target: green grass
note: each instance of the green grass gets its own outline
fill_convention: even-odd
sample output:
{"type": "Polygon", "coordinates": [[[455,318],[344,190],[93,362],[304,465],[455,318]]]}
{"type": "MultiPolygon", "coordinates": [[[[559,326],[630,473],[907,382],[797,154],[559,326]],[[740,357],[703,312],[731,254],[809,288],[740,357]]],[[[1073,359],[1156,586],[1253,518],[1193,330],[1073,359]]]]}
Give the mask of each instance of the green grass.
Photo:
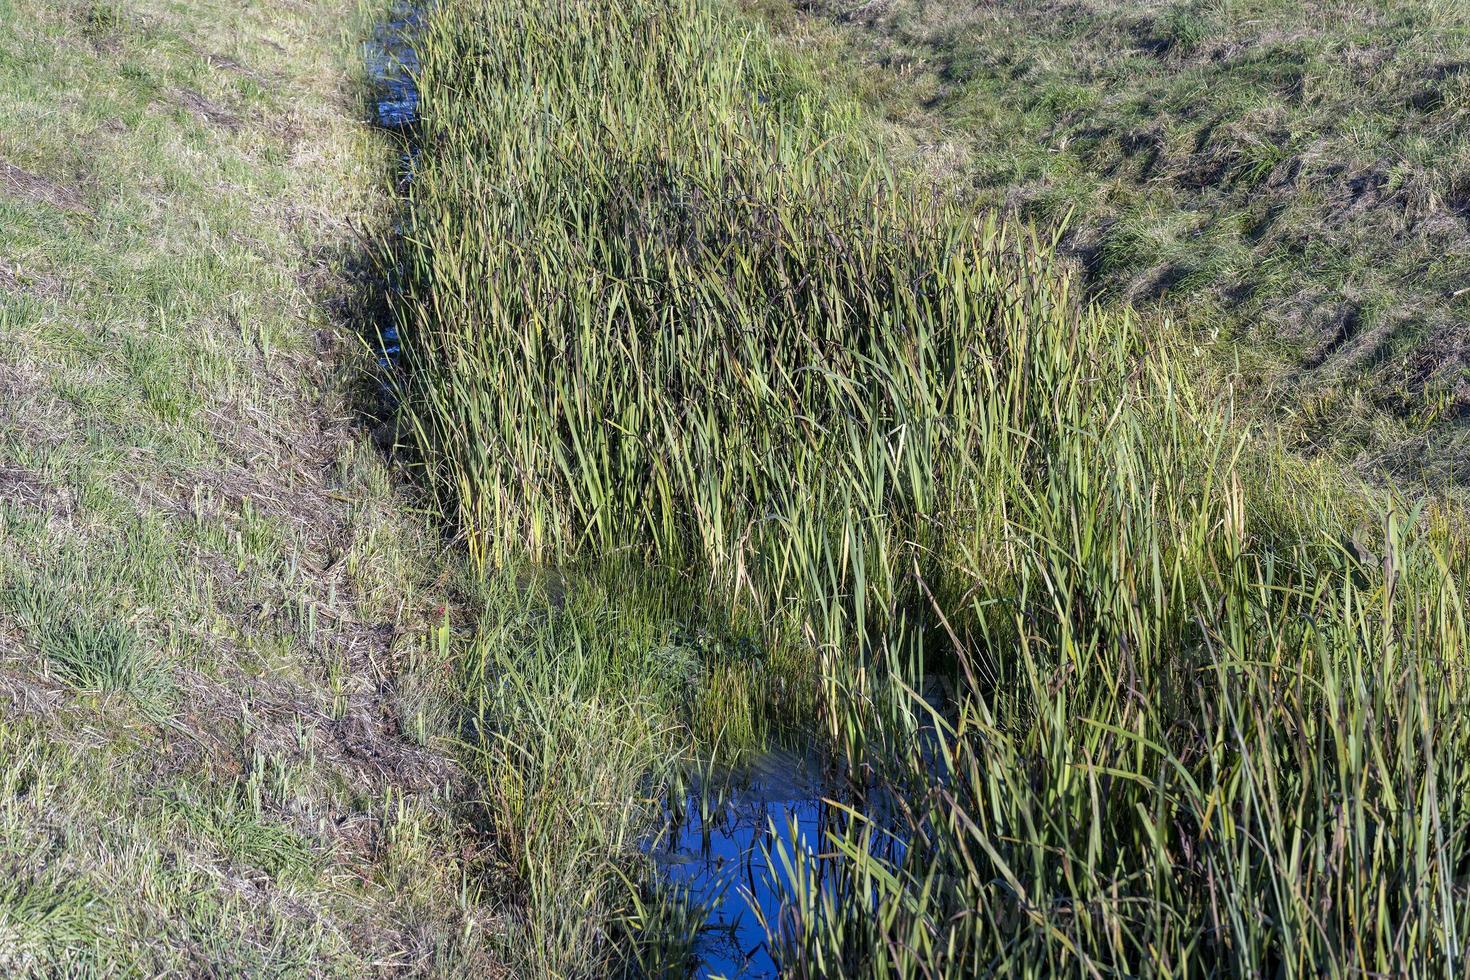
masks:
{"type": "MultiPolygon", "coordinates": [[[[461,653],[461,684],[474,711],[467,747],[483,800],[484,831],[511,890],[510,960],[526,972],[600,976],[638,956],[620,937],[649,935],[637,844],[686,759],[720,754],[725,732],[804,732],[850,777],[858,819],[783,859],[794,872],[769,940],[792,976],[1451,975],[1462,969],[1470,734],[1460,704],[1465,644],[1462,513],[1447,504],[1407,506],[1327,462],[1309,463],[1245,428],[1197,349],[1160,325],[1085,302],[1050,240],[973,212],[973,198],[902,153],[802,54],[727,7],[681,0],[578,4],[458,0],[434,8],[421,41],[422,144],[393,256],[401,273],[403,431],[428,487],[477,560],[486,619],[461,653]],[[935,674],[954,692],[936,709],[912,693],[935,674]],[[874,845],[885,831],[909,840],[899,860],[874,845]],[[899,815],[878,820],[883,799],[902,801],[899,815]]],[[[1169,49],[1199,53],[1217,42],[1212,7],[1169,19],[1169,49]]],[[[1113,245],[1111,262],[1140,265],[1179,232],[1141,221],[1113,245]]],[[[699,913],[664,895],[663,921],[698,921],[699,913]]],[[[1264,148],[1240,165],[1250,181],[1271,163],[1264,148]]],[[[1055,89],[1049,105],[1086,105],[1087,93],[1055,89]]]]}
{"type": "Polygon", "coordinates": [[[1088,289],[1116,304],[1142,305],[1176,318],[1191,336],[1218,341],[1253,412],[1301,451],[1330,453],[1370,475],[1385,469],[1401,480],[1459,484],[1465,475],[1466,366],[1460,343],[1468,311],[1461,281],[1470,243],[1465,207],[1467,76],[1461,56],[1470,28],[1463,6],[1438,0],[1345,3],[1278,0],[1065,3],[1008,1],[964,5],[932,0],[900,0],[878,4],[825,0],[816,4],[748,3],[828,64],[826,71],[883,117],[923,168],[963,186],[983,206],[1003,207],[1048,225],[1071,218],[1063,248],[1085,267],[1088,289]],[[1319,399],[1333,406],[1324,417],[1313,410],[1319,399]]]}
{"type": "Polygon", "coordinates": [[[494,924],[464,881],[448,680],[429,635],[446,595],[433,579],[450,568],[357,421],[364,361],[351,319],[364,289],[362,244],[346,222],[385,222],[393,148],[367,127],[360,44],[381,10],[352,2],[0,1],[0,591],[0,972],[8,976],[338,976],[495,973],[479,934],[494,924]]]}
{"type": "Polygon", "coordinates": [[[639,843],[657,814],[656,777],[683,759],[686,739],[671,722],[669,658],[658,641],[663,631],[655,617],[635,618],[594,589],[580,589],[565,597],[565,607],[548,609],[544,584],[491,580],[478,593],[484,611],[473,646],[466,653],[462,684],[471,697],[471,767],[483,787],[484,817],[504,866],[506,889],[497,897],[511,913],[512,928],[493,938],[500,953],[524,976],[611,975],[620,965],[620,951],[611,938],[627,895],[621,875],[637,872],[639,843]]]}
{"type": "Polygon", "coordinates": [[[1456,504],[1411,505],[1295,448],[1325,438],[1373,463],[1428,438],[1430,468],[1453,466],[1458,383],[1445,347],[1464,311],[1435,297],[1455,284],[1459,73],[1445,68],[1465,19],[1452,5],[1109,4],[1066,19],[1045,5],[866,7],[883,32],[861,36],[766,6],[776,34],[731,6],[687,0],[446,0],[427,14],[415,180],[392,202],[394,146],[367,128],[357,45],[383,10],[344,1],[0,3],[0,647],[0,971],[11,975],[682,976],[708,910],[658,878],[644,847],[693,780],[788,739],[814,745],[843,779],[854,819],[776,857],[790,872],[769,945],[791,976],[1458,975],[1469,921],[1463,521],[1456,504]],[[349,220],[388,240],[404,352],[397,457],[386,461],[361,427],[370,360],[355,339],[377,289],[349,220]],[[1274,379],[1235,387],[1200,341],[1213,326],[1238,339],[1243,374],[1297,362],[1300,388],[1277,435],[1248,429],[1274,379]],[[976,204],[1006,204],[1044,228],[1076,208],[1059,239],[976,204]],[[1324,352],[1303,311],[1340,310],[1324,352]],[[1182,315],[1183,331],[1125,308],[1130,299],[1182,315]],[[853,69],[849,52],[888,54],[884,70],[853,69]],[[935,707],[913,692],[938,677],[950,693],[935,707]],[[1093,259],[1084,284],[1066,256],[1093,259]]]}

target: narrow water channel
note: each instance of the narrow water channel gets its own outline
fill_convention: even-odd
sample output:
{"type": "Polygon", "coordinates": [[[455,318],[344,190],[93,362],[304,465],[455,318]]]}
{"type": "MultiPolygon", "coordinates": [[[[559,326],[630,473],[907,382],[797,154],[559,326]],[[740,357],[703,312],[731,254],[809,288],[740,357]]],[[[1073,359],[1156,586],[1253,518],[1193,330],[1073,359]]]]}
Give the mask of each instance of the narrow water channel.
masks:
{"type": "Polygon", "coordinates": [[[824,785],[816,760],[791,751],[773,750],[742,771],[699,783],[686,795],[682,812],[669,813],[669,830],[652,854],[671,885],[687,895],[689,901],[710,911],[695,948],[700,961],[694,976],[770,978],[780,976],[766,940],[766,926],[775,927],[781,910],[781,884],[790,885],[779,855],[798,855],[815,847],[836,817],[833,806],[824,802],[824,785]]]}
{"type": "Polygon", "coordinates": [[[419,95],[414,79],[419,62],[412,40],[422,25],[423,16],[412,8],[403,8],[396,12],[394,17],[378,25],[364,47],[364,60],[371,88],[375,121],[382,128],[398,132],[407,132],[418,121],[419,95]]]}
{"type": "MultiPolygon", "coordinates": [[[[697,779],[679,804],[665,811],[665,824],[648,851],[669,887],[706,912],[705,925],[696,939],[693,977],[765,979],[781,976],[766,936],[779,927],[783,897],[792,884],[781,855],[821,868],[810,857],[849,817],[829,800],[833,787],[823,778],[821,763],[813,754],[773,748],[740,771],[697,779]]],[[[419,108],[414,40],[423,16],[409,5],[378,26],[365,46],[364,57],[373,94],[372,111],[378,126],[403,138],[404,146],[400,181],[406,186],[413,176],[419,108]]],[[[395,326],[382,325],[380,363],[385,367],[397,364],[400,344],[395,326]]]]}

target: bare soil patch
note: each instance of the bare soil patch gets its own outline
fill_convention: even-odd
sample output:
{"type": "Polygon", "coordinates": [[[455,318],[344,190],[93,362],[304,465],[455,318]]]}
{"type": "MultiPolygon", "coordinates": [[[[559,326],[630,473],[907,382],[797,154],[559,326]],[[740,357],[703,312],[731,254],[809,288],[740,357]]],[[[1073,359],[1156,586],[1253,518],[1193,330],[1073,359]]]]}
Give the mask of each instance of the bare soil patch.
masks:
{"type": "Polygon", "coordinates": [[[46,298],[54,298],[62,293],[62,284],[56,277],[21,267],[19,264],[0,259],[0,291],[46,298]]]}
{"type": "Polygon", "coordinates": [[[69,188],[0,159],[0,194],[14,198],[45,204],[69,213],[90,214],[91,210],[76,189],[69,188]]]}
{"type": "Polygon", "coordinates": [[[270,84],[273,80],[263,73],[236,59],[211,50],[195,47],[196,53],[212,68],[224,71],[250,80],[262,85],[270,84]]]}
{"type": "Polygon", "coordinates": [[[71,490],[54,486],[39,475],[23,468],[0,465],[0,499],[37,509],[53,514],[63,515],[71,512],[75,505],[75,497],[71,490]]]}
{"type": "Polygon", "coordinates": [[[197,91],[190,89],[178,89],[173,92],[173,96],[179,105],[187,111],[211,124],[233,131],[239,130],[242,122],[240,117],[197,91]]]}

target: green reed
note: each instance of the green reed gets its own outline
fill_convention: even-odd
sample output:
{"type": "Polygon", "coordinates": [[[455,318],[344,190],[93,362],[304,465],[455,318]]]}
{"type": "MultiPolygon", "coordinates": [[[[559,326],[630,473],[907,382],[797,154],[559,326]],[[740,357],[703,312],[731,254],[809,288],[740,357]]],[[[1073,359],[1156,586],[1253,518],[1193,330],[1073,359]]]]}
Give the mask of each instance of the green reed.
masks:
{"type": "Polygon", "coordinates": [[[588,569],[611,610],[579,617],[557,608],[512,637],[484,635],[467,674],[490,819],[527,897],[538,970],[561,974],[605,970],[610,889],[647,813],[645,778],[657,759],[685,751],[670,717],[711,741],[726,733],[751,743],[775,716],[819,735],[886,814],[787,855],[786,910],[768,926],[783,968],[804,976],[1449,974],[1459,969],[1470,858],[1463,808],[1470,775],[1463,711],[1462,535],[1451,512],[1377,508],[1328,467],[1305,467],[1248,440],[1162,332],[1078,304],[1049,244],[889,164],[856,111],[823,91],[808,66],[718,4],[681,0],[446,0],[434,7],[421,42],[422,143],[397,251],[404,419],[427,482],[483,567],[588,569]],[[648,619],[661,587],[715,611],[760,653],[662,673],[658,638],[618,632],[648,619]],[[931,673],[948,678],[950,695],[934,709],[912,692],[931,673]],[[891,829],[908,843],[897,859],[873,844],[891,829]],[[692,671],[701,685],[672,710],[692,671]]]}
{"type": "Polygon", "coordinates": [[[1102,411],[1130,372],[1136,344],[1128,324],[1076,316],[1045,248],[891,173],[845,108],[823,102],[765,42],[742,39],[728,19],[695,4],[511,5],[456,3],[434,18],[423,44],[424,150],[410,195],[403,259],[407,405],[430,482],[482,561],[568,561],[581,556],[627,555],[675,570],[699,569],[717,595],[789,633],[791,612],[820,648],[866,647],[917,595],[909,585],[912,558],[936,570],[954,532],[975,538],[997,527],[1009,491],[1000,481],[1045,465],[1049,441],[1070,414],[1102,411]]]}

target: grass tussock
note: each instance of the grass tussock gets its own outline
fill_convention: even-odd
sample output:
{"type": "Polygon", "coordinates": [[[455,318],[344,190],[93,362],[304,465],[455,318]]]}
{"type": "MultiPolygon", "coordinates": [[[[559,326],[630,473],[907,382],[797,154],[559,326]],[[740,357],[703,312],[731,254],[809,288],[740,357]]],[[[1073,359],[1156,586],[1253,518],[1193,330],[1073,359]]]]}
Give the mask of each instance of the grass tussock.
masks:
{"type": "Polygon", "coordinates": [[[473,772],[482,780],[484,817],[495,834],[514,905],[525,912],[500,941],[521,971],[538,976],[608,975],[620,965],[610,931],[621,918],[627,894],[622,877],[634,870],[638,845],[659,810],[654,788],[684,756],[686,739],[669,721],[675,710],[667,695],[675,689],[657,620],[620,615],[607,594],[588,587],[567,595],[567,605],[548,611],[542,584],[496,580],[486,583],[478,595],[483,611],[473,650],[464,659],[462,684],[470,694],[473,772]]]}
{"type": "MultiPolygon", "coordinates": [[[[573,583],[557,598],[503,586],[528,606],[514,635],[485,631],[463,678],[480,714],[472,739],[492,830],[523,896],[524,965],[599,976],[611,960],[614,870],[636,860],[640,793],[700,721],[676,696],[684,676],[724,692],[731,670],[657,671],[671,593],[724,617],[756,650],[746,698],[820,738],[860,790],[853,823],[788,854],[783,912],[767,923],[779,963],[794,976],[1451,975],[1467,928],[1469,726],[1464,719],[1463,535],[1454,510],[1369,500],[1332,468],[1306,466],[1249,437],[1168,334],[1078,301],[1047,240],[970,212],[945,190],[890,164],[859,115],[820,86],[807,63],[722,7],[679,0],[576,4],[458,0],[434,8],[420,43],[422,136],[399,246],[405,423],[428,482],[482,564],[503,576],[542,562],[573,583]],[[936,674],[951,692],[935,707],[913,693],[936,674]]],[[[1198,27],[1180,20],[1174,45],[1204,44],[1198,27]]]]}

